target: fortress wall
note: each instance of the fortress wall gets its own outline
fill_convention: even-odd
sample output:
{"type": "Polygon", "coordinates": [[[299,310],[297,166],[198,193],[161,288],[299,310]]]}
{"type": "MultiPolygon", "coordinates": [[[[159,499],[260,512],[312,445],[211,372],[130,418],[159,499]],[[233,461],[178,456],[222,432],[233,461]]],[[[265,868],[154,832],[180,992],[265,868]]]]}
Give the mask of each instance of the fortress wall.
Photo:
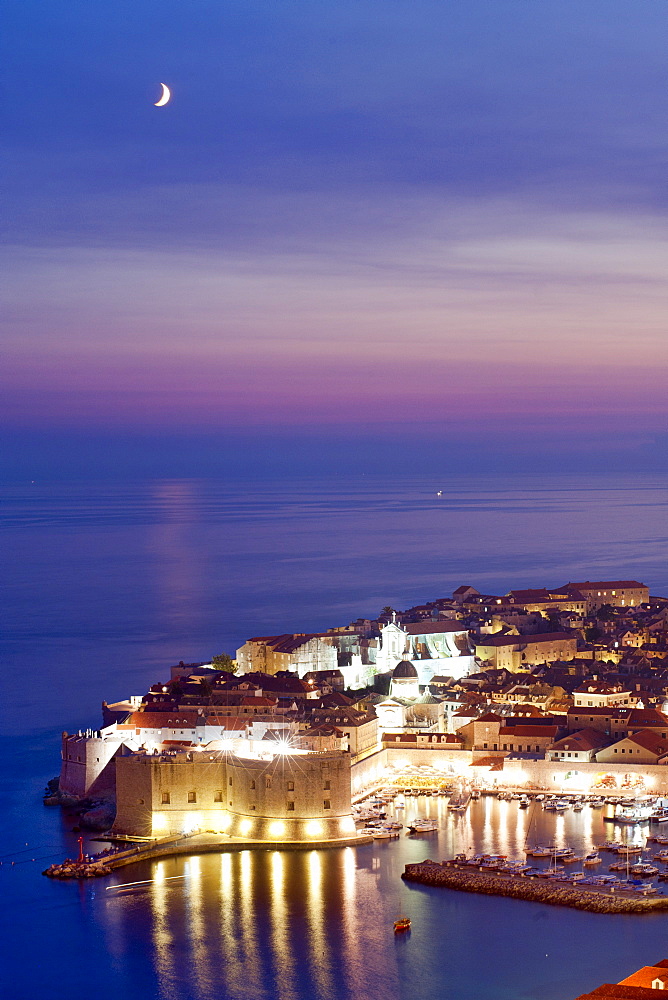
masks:
{"type": "Polygon", "coordinates": [[[119,759],[117,775],[117,815],[114,831],[143,836],[161,836],[201,829],[254,839],[309,840],[332,839],[354,833],[350,802],[350,759],[347,753],[331,752],[300,755],[280,755],[270,760],[252,760],[229,755],[215,758],[206,754],[183,754],[168,758],[140,756],[119,759]]]}
{"type": "Polygon", "coordinates": [[[113,796],[115,787],[115,756],[121,747],[120,741],[90,736],[69,735],[63,732],[61,747],[61,767],[59,787],[62,792],[78,797],[92,796],[109,797],[113,796]]]}

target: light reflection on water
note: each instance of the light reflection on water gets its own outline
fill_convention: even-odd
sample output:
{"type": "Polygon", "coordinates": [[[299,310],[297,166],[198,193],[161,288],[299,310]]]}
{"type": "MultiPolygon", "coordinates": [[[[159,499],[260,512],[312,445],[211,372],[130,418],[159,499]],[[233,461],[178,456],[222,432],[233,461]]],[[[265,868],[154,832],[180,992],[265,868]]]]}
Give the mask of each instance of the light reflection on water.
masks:
{"type": "MultiPolygon", "coordinates": [[[[450,966],[446,972],[429,953],[442,947],[471,953],[473,926],[510,907],[513,921],[538,913],[553,925],[568,928],[572,922],[612,920],[611,931],[622,930],[620,920],[530,904],[504,900],[411,886],[399,879],[405,863],[429,857],[443,859],[463,850],[523,857],[526,844],[568,844],[579,852],[588,852],[604,838],[637,842],[647,835],[648,828],[622,828],[604,821],[604,811],[586,807],[579,813],[553,814],[536,805],[521,811],[517,803],[483,797],[461,815],[448,812],[446,798],[407,797],[404,824],[417,815],[432,815],[440,822],[437,834],[415,837],[403,834],[398,841],[323,851],[248,851],[177,858],[119,871],[118,882],[151,877],[154,881],[127,894],[109,892],[98,911],[111,951],[145,948],[156,975],[159,1000],[307,1000],[345,1000],[362,995],[387,1000],[410,995],[407,989],[422,968],[432,995],[462,1000],[489,986],[489,971],[477,968],[465,986],[450,966]],[[392,921],[403,911],[415,922],[410,939],[397,941],[392,932],[392,921]],[[171,880],[167,876],[183,874],[184,880],[171,880]]],[[[529,936],[523,947],[543,964],[549,953],[529,936]]],[[[557,1000],[559,992],[550,993],[549,978],[542,995],[557,1000]]],[[[500,988],[494,997],[514,996],[500,988]]],[[[606,871],[610,853],[599,870],[606,871]]],[[[604,971],[598,981],[611,980],[604,971]]]]}

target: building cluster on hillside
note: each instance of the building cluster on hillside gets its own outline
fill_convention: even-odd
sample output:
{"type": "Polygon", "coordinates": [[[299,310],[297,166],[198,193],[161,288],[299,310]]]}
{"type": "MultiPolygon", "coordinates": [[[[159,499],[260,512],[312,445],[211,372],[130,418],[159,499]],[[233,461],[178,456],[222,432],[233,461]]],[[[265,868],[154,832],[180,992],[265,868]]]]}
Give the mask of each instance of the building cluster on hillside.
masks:
{"type": "Polygon", "coordinates": [[[277,753],[340,755],[351,767],[380,752],[440,750],[499,771],[509,761],[540,761],[576,765],[628,766],[668,764],[668,654],[668,598],[650,597],[647,586],[636,581],[583,581],[552,589],[515,590],[501,596],[482,594],[471,586],[460,586],[451,596],[400,612],[388,607],[375,619],[363,619],[322,632],[255,636],[241,646],[227,671],[210,664],[178,664],[143,696],[103,707],[102,730],[63,736],[61,789],[76,796],[118,791],[119,778],[129,782],[139,770],[117,762],[124,757],[158,758],[163,762],[203,752],[247,759],[247,752],[271,759],[277,753]]]}

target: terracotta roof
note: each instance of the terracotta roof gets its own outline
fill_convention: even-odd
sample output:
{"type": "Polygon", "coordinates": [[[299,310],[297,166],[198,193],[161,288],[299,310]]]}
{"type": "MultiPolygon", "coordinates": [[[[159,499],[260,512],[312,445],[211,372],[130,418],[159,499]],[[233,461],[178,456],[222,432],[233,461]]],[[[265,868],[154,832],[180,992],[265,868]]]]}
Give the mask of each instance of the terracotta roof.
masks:
{"type": "Polygon", "coordinates": [[[569,751],[587,751],[595,749],[601,749],[608,743],[608,739],[604,733],[590,728],[585,728],[566,737],[554,743],[550,750],[569,751]]]}
{"type": "Polygon", "coordinates": [[[628,722],[629,726],[633,726],[637,725],[642,727],[657,726],[663,726],[668,727],[668,716],[658,710],[652,709],[630,709],[628,715],[628,722]]]}
{"type": "Polygon", "coordinates": [[[449,633],[455,632],[462,633],[468,631],[462,621],[442,619],[437,621],[425,621],[414,623],[407,623],[401,626],[406,633],[413,636],[430,634],[449,633]]]}
{"type": "Polygon", "coordinates": [[[510,590],[505,596],[513,598],[515,600],[540,601],[548,599],[552,596],[549,591],[543,588],[536,589],[510,590]]]}
{"type": "Polygon", "coordinates": [[[656,991],[642,987],[614,984],[604,984],[589,993],[583,994],[574,1000],[598,1000],[598,998],[607,998],[607,1000],[655,1000],[656,996],[656,991]]]}
{"type": "Polygon", "coordinates": [[[584,682],[574,689],[573,693],[612,694],[626,694],[630,693],[630,687],[619,684],[610,685],[604,681],[594,680],[590,680],[584,682]]]}
{"type": "Polygon", "coordinates": [[[523,737],[547,737],[554,739],[558,731],[558,726],[528,726],[515,727],[511,726],[501,727],[499,731],[499,738],[504,736],[523,737]]]}
{"type": "Polygon", "coordinates": [[[503,762],[503,758],[490,756],[486,756],[471,762],[469,766],[474,767],[488,767],[493,770],[498,770],[502,769],[503,762]],[[499,767],[499,762],[502,767],[499,767]]]}
{"type": "Polygon", "coordinates": [[[652,982],[657,978],[668,984],[668,970],[666,967],[666,960],[655,966],[646,966],[638,970],[628,977],[620,981],[619,985],[624,985],[649,988],[652,988],[652,982]]]}
{"type": "Polygon", "coordinates": [[[646,584],[633,580],[625,580],[621,581],[595,581],[573,582],[568,583],[566,587],[580,589],[631,589],[646,588],[646,584]]]}
{"type": "Polygon", "coordinates": [[[647,750],[660,756],[666,753],[668,748],[666,739],[660,737],[650,730],[644,730],[626,738],[628,741],[636,744],[642,748],[647,750]]]}
{"type": "Polygon", "coordinates": [[[196,728],[199,716],[197,712],[187,711],[183,712],[134,712],[127,721],[124,728],[139,728],[153,729],[168,728],[172,729],[185,728],[196,728]]]}

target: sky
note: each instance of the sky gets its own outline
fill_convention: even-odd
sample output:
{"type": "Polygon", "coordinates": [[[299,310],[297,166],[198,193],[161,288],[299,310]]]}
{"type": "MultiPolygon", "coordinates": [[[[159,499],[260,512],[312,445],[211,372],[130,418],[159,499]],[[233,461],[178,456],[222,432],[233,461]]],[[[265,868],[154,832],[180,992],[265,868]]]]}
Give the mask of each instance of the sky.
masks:
{"type": "Polygon", "coordinates": [[[666,361],[668,7],[660,0],[304,0],[131,0],[102,5],[80,0],[6,0],[0,90],[7,212],[4,219],[0,454],[6,469],[28,473],[48,458],[51,470],[70,467],[76,454],[104,451],[142,463],[163,443],[164,463],[206,464],[212,454],[255,456],[260,464],[277,452],[305,468],[317,460],[409,468],[449,459],[462,469],[476,461],[539,468],[547,453],[562,468],[667,468],[666,361]],[[156,109],[163,80],[173,91],[169,105],[156,109]]]}

